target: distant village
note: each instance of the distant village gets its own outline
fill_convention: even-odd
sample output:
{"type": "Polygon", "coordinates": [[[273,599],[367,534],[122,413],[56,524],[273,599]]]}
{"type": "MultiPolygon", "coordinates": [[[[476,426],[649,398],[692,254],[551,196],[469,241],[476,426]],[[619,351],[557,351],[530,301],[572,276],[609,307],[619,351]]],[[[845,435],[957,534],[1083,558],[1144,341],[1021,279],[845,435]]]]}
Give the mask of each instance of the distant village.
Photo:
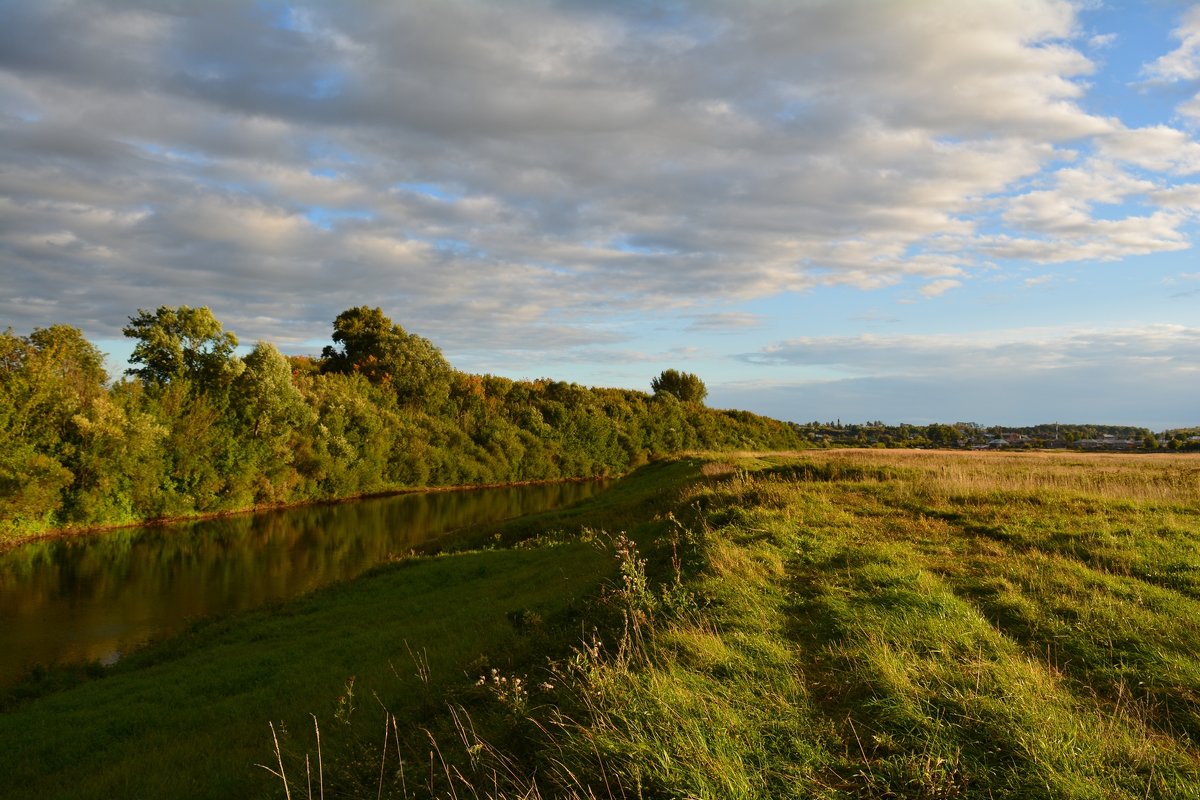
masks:
{"type": "Polygon", "coordinates": [[[1200,450],[1200,428],[1186,428],[1154,432],[1145,428],[1125,426],[1064,424],[1055,423],[1028,427],[984,426],[974,423],[915,425],[886,425],[881,422],[843,424],[840,420],[833,422],[793,423],[800,434],[814,445],[825,447],[863,447],[991,450],[1014,449],[1043,449],[1097,451],[1177,451],[1200,450]]]}

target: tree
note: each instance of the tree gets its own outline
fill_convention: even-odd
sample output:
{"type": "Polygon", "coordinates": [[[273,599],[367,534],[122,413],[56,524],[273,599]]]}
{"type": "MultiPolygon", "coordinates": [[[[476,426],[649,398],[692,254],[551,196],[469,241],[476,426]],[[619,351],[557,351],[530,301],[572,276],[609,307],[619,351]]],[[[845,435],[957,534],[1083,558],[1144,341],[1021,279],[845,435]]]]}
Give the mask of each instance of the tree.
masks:
{"type": "Polygon", "coordinates": [[[666,394],[672,395],[680,401],[702,403],[707,395],[707,388],[701,379],[694,374],[667,369],[651,381],[651,386],[656,396],[666,394]]]}
{"type": "Polygon", "coordinates": [[[50,524],[51,518],[62,511],[65,491],[74,484],[72,491],[89,488],[81,478],[79,465],[91,459],[89,429],[101,428],[112,410],[103,385],[107,378],[102,365],[103,356],[78,329],[67,325],[54,325],[19,338],[9,329],[0,335],[0,532],[25,525],[50,524]]]}
{"type": "Polygon", "coordinates": [[[380,308],[361,306],[342,311],[334,322],[333,340],[342,347],[325,346],[322,355],[324,360],[323,371],[347,374],[357,373],[367,378],[372,384],[391,387],[402,402],[423,401],[428,405],[447,396],[453,371],[438,348],[427,339],[408,332],[385,316],[380,308]]]}
{"type": "Polygon", "coordinates": [[[931,444],[938,447],[955,447],[959,445],[960,438],[958,430],[954,427],[950,425],[942,423],[928,425],[925,432],[926,437],[931,444]]]}
{"type": "Polygon", "coordinates": [[[234,354],[238,341],[233,332],[225,332],[208,307],[193,308],[160,306],[155,313],[140,309],[122,331],[125,336],[139,340],[129,360],[144,366],[127,370],[127,374],[136,375],[149,384],[162,386],[178,379],[186,379],[202,391],[225,386],[242,370],[242,364],[234,354]]]}
{"type": "Polygon", "coordinates": [[[82,384],[98,387],[106,382],[108,377],[103,365],[104,354],[84,337],[82,331],[70,325],[57,324],[46,328],[35,328],[27,338],[28,342],[42,355],[54,363],[56,372],[62,377],[72,379],[82,384]]]}
{"type": "Polygon", "coordinates": [[[292,381],[292,368],[288,360],[270,343],[260,341],[244,359],[245,369],[234,382],[234,411],[242,418],[251,438],[260,439],[285,436],[304,422],[309,413],[303,397],[292,381]]]}
{"type": "Polygon", "coordinates": [[[103,354],[85,338],[79,329],[66,325],[54,325],[44,329],[36,329],[27,337],[17,337],[8,329],[0,338],[0,435],[10,439],[23,439],[35,445],[43,452],[58,452],[69,433],[73,415],[78,414],[104,393],[104,386],[107,376],[102,365],[103,354]]]}

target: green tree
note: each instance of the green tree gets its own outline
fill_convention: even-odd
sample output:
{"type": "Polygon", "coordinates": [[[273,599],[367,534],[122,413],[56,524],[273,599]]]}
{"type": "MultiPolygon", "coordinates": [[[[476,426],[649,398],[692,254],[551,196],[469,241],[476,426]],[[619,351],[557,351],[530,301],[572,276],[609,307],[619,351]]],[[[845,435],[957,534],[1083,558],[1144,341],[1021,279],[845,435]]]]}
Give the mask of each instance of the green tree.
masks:
{"type": "Polygon", "coordinates": [[[86,484],[79,467],[91,458],[89,430],[111,414],[104,385],[107,377],[102,365],[103,355],[83,337],[81,330],[67,325],[35,329],[28,337],[18,337],[9,329],[0,336],[0,519],[8,520],[7,526],[53,524],[52,516],[61,514],[69,487],[76,491],[86,484]]]}
{"type": "Polygon", "coordinates": [[[695,374],[683,372],[668,368],[650,382],[655,395],[669,394],[684,402],[691,402],[702,403],[707,396],[707,389],[703,381],[695,374]]]}
{"type": "Polygon", "coordinates": [[[959,431],[954,427],[950,425],[942,423],[928,425],[925,432],[926,437],[931,444],[938,447],[955,447],[959,445],[960,440],[959,431]]]}
{"type": "Polygon", "coordinates": [[[57,324],[46,328],[35,328],[26,339],[36,351],[51,364],[51,368],[60,376],[82,386],[87,386],[89,391],[94,391],[109,380],[103,365],[104,354],[84,337],[82,331],[70,325],[57,324]]]}
{"type": "Polygon", "coordinates": [[[253,487],[255,502],[277,502],[289,499],[286,494],[299,480],[295,466],[297,450],[303,438],[312,436],[311,428],[316,416],[293,381],[291,363],[271,344],[260,341],[244,359],[245,369],[235,380],[231,389],[230,413],[235,417],[238,443],[239,469],[253,487]]]}
{"type": "Polygon", "coordinates": [[[445,400],[449,392],[453,370],[440,351],[428,339],[409,333],[386,317],[380,308],[361,306],[342,311],[334,322],[333,340],[341,347],[326,346],[322,352],[324,372],[364,375],[372,384],[391,386],[400,401],[432,407],[445,400]]]}
{"type": "Polygon", "coordinates": [[[197,389],[207,392],[215,388],[226,386],[242,370],[242,364],[234,355],[239,340],[232,332],[225,332],[208,307],[193,308],[160,306],[154,313],[140,309],[123,330],[124,335],[139,340],[130,358],[131,362],[143,366],[127,370],[127,374],[136,375],[149,384],[162,386],[179,379],[187,379],[197,389]]]}
{"type": "Polygon", "coordinates": [[[291,364],[272,344],[260,341],[244,360],[245,369],[234,383],[234,409],[245,425],[252,439],[270,439],[288,434],[306,420],[310,413],[300,392],[293,383],[291,364]]]}
{"type": "Polygon", "coordinates": [[[27,337],[16,337],[9,328],[0,338],[0,421],[0,429],[11,439],[24,439],[45,452],[58,452],[72,416],[97,396],[103,394],[107,376],[102,366],[103,354],[85,339],[79,329],[65,325],[55,325],[48,328],[35,330],[27,337]]]}

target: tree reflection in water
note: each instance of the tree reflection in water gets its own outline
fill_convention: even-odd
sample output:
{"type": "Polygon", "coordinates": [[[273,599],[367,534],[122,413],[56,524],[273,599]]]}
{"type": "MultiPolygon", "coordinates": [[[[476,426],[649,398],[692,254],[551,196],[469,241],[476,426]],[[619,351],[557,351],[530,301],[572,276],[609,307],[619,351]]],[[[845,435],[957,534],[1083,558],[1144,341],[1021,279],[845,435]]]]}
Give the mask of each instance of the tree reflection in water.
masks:
{"type": "Polygon", "coordinates": [[[0,554],[0,684],[9,684],[32,666],[97,661],[108,664],[151,639],[176,633],[191,621],[238,611],[301,594],[323,585],[355,577],[371,567],[456,529],[564,506],[588,498],[604,488],[602,481],[410,494],[331,505],[309,506],[159,527],[125,529],[99,534],[33,542],[0,554]]]}

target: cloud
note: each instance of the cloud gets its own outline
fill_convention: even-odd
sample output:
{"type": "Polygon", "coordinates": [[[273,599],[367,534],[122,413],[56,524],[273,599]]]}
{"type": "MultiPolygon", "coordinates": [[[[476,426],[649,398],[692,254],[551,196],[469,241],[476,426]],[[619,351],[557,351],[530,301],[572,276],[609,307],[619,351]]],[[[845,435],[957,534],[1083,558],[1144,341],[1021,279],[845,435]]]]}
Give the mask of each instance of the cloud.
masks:
{"type": "MultiPolygon", "coordinates": [[[[1182,176],[1200,170],[1200,147],[1188,133],[1161,125],[1133,129],[1086,111],[1093,65],[1072,3],[930,0],[920,14],[904,3],[619,4],[582,2],[292,3],[21,2],[6,4],[0,42],[0,251],[7,272],[0,313],[16,327],[85,321],[91,335],[113,335],[136,307],[205,303],[244,338],[300,343],[323,338],[340,309],[367,301],[449,349],[471,354],[540,340],[569,350],[603,319],[674,312],[691,331],[746,330],[754,316],[696,311],[732,301],[842,286],[869,290],[905,284],[931,298],[1007,261],[1106,259],[1189,248],[1196,201],[1182,176]],[[1153,206],[1100,215],[1097,206],[1127,202],[1153,206]]],[[[1155,74],[1183,74],[1185,57],[1156,61],[1155,74]]]]}
{"type": "Polygon", "coordinates": [[[950,279],[941,279],[925,285],[919,290],[922,295],[927,298],[932,298],[940,296],[951,289],[956,288],[962,285],[961,281],[950,279]]]}
{"type": "Polygon", "coordinates": [[[760,327],[764,321],[764,317],[758,314],[731,312],[717,312],[695,315],[687,330],[696,333],[732,333],[760,327]]]}
{"type": "Polygon", "coordinates": [[[1166,125],[1156,125],[1135,129],[1117,128],[1098,140],[1100,154],[1152,171],[1185,175],[1200,172],[1200,144],[1184,132],[1166,125]]]}
{"type": "Polygon", "coordinates": [[[1193,7],[1184,14],[1179,26],[1172,31],[1172,35],[1180,41],[1180,45],[1174,50],[1143,66],[1142,73],[1147,80],[1166,82],[1188,81],[1200,79],[1200,8],[1193,7]]]}
{"type": "Polygon", "coordinates": [[[1170,323],[1136,328],[1109,330],[1018,330],[966,335],[901,335],[880,337],[869,334],[840,337],[803,337],[770,345],[757,352],[741,356],[746,362],[779,367],[832,367],[852,373],[935,376],[951,373],[982,374],[1000,370],[1015,374],[1082,366],[1120,369],[1134,364],[1157,363],[1164,377],[1200,371],[1200,329],[1170,323]]]}
{"type": "Polygon", "coordinates": [[[1167,324],[1112,330],[1047,329],[1002,331],[967,335],[806,337],[775,344],[742,358],[779,373],[754,383],[710,385],[712,403],[737,406],[754,397],[764,412],[795,420],[831,419],[929,423],[957,420],[1021,426],[1052,421],[1114,421],[1160,429],[1194,424],[1194,394],[1200,390],[1200,328],[1167,324]]]}
{"type": "Polygon", "coordinates": [[[710,385],[709,404],[716,407],[743,408],[752,403],[763,413],[799,422],[840,420],[845,423],[879,420],[889,423],[925,424],[958,421],[1018,426],[1052,423],[1102,423],[1136,425],[1158,431],[1195,425],[1194,398],[1200,390],[1200,373],[1192,372],[1165,380],[1155,364],[1135,364],[1116,369],[1101,367],[1064,368],[1044,375],[1000,370],[988,373],[946,374],[934,377],[890,375],[803,382],[779,382],[767,385],[710,385]]]}
{"type": "Polygon", "coordinates": [[[1190,99],[1178,105],[1176,109],[1177,113],[1193,124],[1200,119],[1200,94],[1194,96],[1190,99]]]}

